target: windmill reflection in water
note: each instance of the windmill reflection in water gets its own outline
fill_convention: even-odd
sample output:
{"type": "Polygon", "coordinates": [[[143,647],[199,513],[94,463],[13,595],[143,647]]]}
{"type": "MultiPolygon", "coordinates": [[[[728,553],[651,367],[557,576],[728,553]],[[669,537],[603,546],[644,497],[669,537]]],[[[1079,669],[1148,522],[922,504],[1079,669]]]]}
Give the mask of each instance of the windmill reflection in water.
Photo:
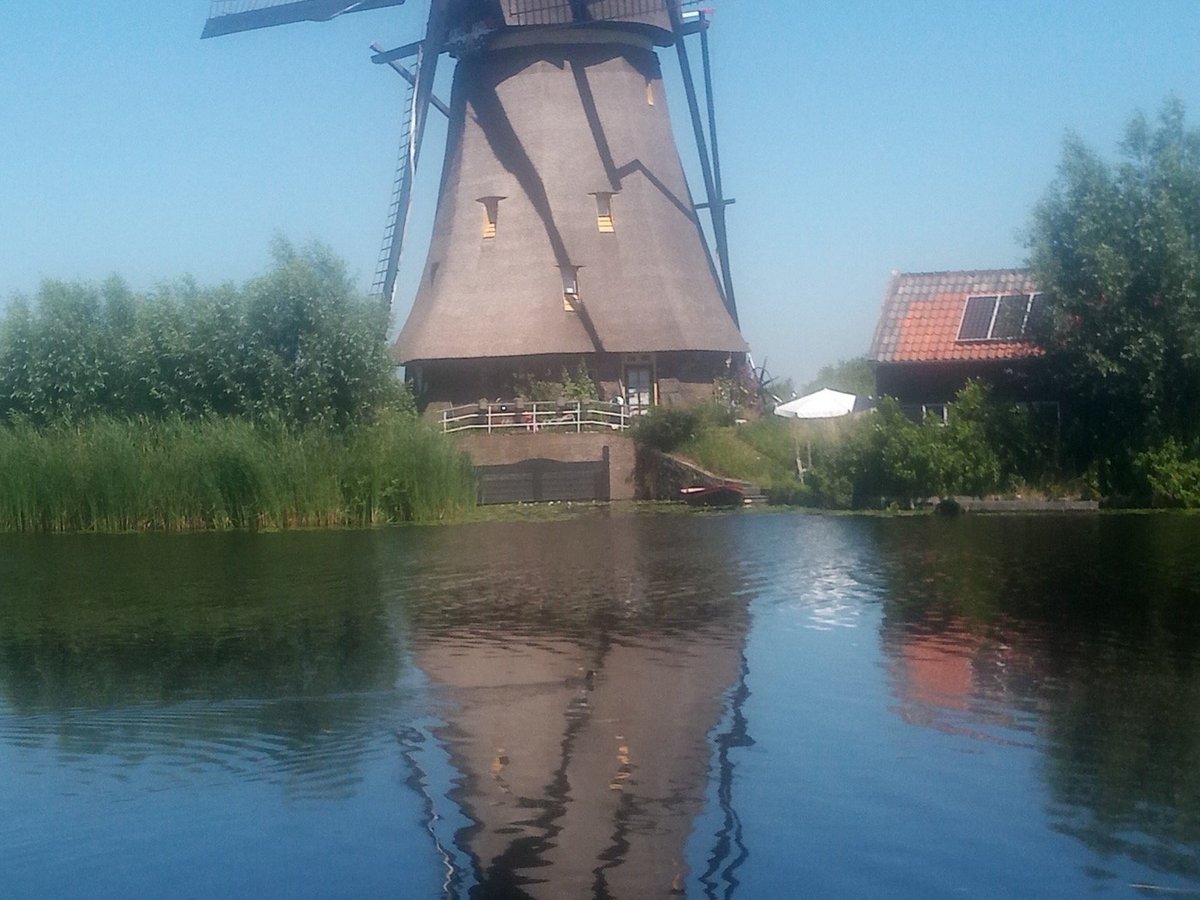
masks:
{"type": "MultiPolygon", "coordinates": [[[[513,528],[503,540],[485,541],[475,555],[482,572],[495,557],[495,571],[528,573],[518,580],[507,574],[491,586],[476,579],[462,585],[463,606],[450,602],[448,623],[419,622],[411,657],[440,701],[438,718],[412,723],[398,736],[410,768],[409,784],[423,795],[430,836],[446,868],[445,897],[671,897],[698,883],[707,897],[732,897],[746,852],[734,803],[734,750],[752,744],[742,710],[748,694],[744,651],[749,616],[735,576],[721,570],[715,554],[688,553],[687,564],[701,567],[684,582],[671,573],[645,571],[637,533],[612,529],[611,558],[623,564],[598,577],[595,562],[558,557],[549,571],[546,547],[532,546],[513,528]],[[576,588],[584,597],[564,595],[574,570],[602,582],[576,588]],[[703,860],[701,871],[688,871],[687,856],[703,860]]],[[[579,543],[579,553],[595,553],[591,541],[579,543]]]]}

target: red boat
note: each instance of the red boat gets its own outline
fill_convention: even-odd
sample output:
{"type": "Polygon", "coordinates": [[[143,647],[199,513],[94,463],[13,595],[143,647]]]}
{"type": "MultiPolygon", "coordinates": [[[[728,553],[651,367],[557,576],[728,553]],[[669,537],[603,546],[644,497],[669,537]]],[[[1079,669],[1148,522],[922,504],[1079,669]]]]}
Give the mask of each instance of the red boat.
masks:
{"type": "Polygon", "coordinates": [[[680,492],[682,499],[690,505],[696,506],[719,507],[732,507],[744,505],[746,498],[746,493],[740,485],[729,483],[720,485],[698,485],[682,488],[680,492]]]}

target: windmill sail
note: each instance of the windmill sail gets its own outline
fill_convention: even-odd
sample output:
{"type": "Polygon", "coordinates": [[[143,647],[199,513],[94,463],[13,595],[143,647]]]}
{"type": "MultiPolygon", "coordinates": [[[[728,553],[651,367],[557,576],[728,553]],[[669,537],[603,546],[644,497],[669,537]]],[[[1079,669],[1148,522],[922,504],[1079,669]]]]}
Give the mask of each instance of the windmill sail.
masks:
{"type": "Polygon", "coordinates": [[[387,225],[375,278],[372,288],[372,294],[379,297],[385,309],[390,309],[393,298],[411,195],[416,159],[413,139],[416,132],[414,117],[416,84],[407,85],[402,132],[387,225]]]}
{"type": "Polygon", "coordinates": [[[205,38],[302,21],[325,21],[347,13],[402,5],[406,0],[211,0],[210,12],[201,38],[205,38]]]}

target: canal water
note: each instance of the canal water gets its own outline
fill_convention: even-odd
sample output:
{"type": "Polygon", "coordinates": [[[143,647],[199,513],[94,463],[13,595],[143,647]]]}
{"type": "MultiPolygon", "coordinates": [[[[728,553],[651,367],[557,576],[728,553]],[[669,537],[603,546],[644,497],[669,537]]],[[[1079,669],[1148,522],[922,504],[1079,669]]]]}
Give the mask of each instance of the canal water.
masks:
{"type": "Polygon", "coordinates": [[[790,514],[673,514],[600,510],[569,520],[325,533],[0,537],[0,897],[171,897],[627,898],[1200,896],[1200,517],[1170,516],[840,518],[790,514]]]}

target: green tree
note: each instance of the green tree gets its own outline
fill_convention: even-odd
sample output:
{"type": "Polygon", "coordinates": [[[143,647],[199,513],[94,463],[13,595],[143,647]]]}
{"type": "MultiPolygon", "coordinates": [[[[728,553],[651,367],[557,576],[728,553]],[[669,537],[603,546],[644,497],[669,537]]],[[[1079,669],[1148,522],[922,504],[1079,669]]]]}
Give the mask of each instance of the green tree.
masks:
{"type": "Polygon", "coordinates": [[[1104,160],[1074,136],[1067,139],[1058,177],[1034,212],[1030,237],[1031,260],[1046,297],[1046,314],[1038,330],[1066,404],[1066,442],[1077,466],[1097,465],[1104,489],[1124,491],[1131,485],[1131,463],[1136,454],[1174,437],[1194,453],[1200,434],[1200,131],[1187,129],[1182,102],[1170,100],[1153,123],[1140,114],[1129,123],[1116,163],[1104,160]]]}
{"type": "Polygon", "coordinates": [[[869,361],[864,355],[847,360],[841,360],[834,364],[825,366],[820,369],[814,379],[803,387],[799,394],[804,395],[825,388],[865,396],[872,395],[874,391],[874,372],[869,361]]]}
{"type": "Polygon", "coordinates": [[[275,242],[273,268],[247,285],[202,289],[188,278],[169,283],[146,295],[136,295],[116,277],[98,285],[46,281],[32,300],[18,299],[0,320],[0,419],[25,419],[37,425],[78,421],[99,416],[197,419],[212,416],[338,428],[371,420],[382,408],[399,405],[411,411],[411,400],[396,378],[386,348],[386,316],[377,303],[355,294],[341,262],[325,248],[314,244],[298,250],[283,240],[275,242]]]}

